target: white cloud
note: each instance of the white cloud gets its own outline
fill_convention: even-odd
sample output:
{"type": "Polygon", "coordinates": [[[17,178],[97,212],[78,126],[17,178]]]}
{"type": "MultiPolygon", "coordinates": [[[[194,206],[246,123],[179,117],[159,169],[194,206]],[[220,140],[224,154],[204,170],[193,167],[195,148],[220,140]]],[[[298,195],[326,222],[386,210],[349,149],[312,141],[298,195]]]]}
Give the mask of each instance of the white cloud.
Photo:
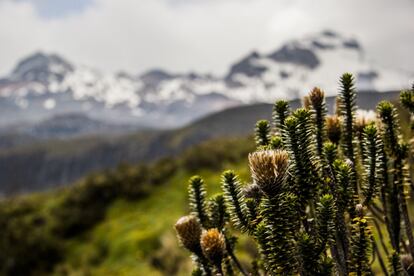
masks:
{"type": "Polygon", "coordinates": [[[381,63],[414,70],[414,61],[410,56],[414,47],[414,26],[412,18],[414,11],[414,1],[410,0],[353,0],[345,1],[319,0],[185,0],[96,0],[94,5],[79,13],[58,18],[44,19],[39,16],[31,2],[17,2],[9,0],[0,0],[0,74],[6,74],[14,65],[16,60],[36,50],[43,50],[56,52],[76,62],[93,66],[109,71],[125,70],[135,73],[154,67],[160,67],[176,71],[188,71],[193,70],[205,72],[224,73],[229,64],[253,49],[269,51],[274,49],[286,40],[325,28],[331,28],[354,35],[365,45],[370,56],[381,63]]]}

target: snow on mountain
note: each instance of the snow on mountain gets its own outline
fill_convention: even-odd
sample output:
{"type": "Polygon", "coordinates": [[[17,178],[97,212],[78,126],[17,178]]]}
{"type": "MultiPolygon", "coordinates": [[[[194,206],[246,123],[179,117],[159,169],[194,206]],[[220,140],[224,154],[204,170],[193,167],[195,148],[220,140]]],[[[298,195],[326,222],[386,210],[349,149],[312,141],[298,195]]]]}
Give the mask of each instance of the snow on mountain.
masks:
{"type": "Polygon", "coordinates": [[[301,40],[290,41],[274,52],[266,55],[261,55],[257,53],[252,54],[233,66],[225,80],[242,89],[248,87],[254,92],[244,93],[235,88],[230,94],[241,99],[245,102],[259,101],[270,102],[277,98],[295,98],[303,96],[314,86],[320,87],[326,91],[327,95],[333,95],[337,92],[338,84],[338,77],[344,72],[352,72],[356,77],[358,90],[376,90],[380,91],[401,89],[409,86],[410,81],[414,76],[407,73],[385,68],[369,61],[362,47],[356,40],[344,37],[331,31],[326,31],[319,34],[307,37],[301,40]],[[244,64],[243,70],[239,68],[240,64],[244,64]]]}
{"type": "Polygon", "coordinates": [[[359,90],[375,90],[380,91],[401,89],[408,87],[413,79],[413,74],[383,67],[371,61],[358,41],[331,31],[325,31],[297,40],[289,41],[273,52],[265,53],[252,52],[231,66],[227,74],[223,77],[194,74],[175,74],[156,69],[135,77],[127,73],[111,74],[104,74],[97,70],[83,66],[76,66],[56,55],[37,53],[21,61],[9,76],[0,80],[0,126],[17,123],[22,121],[35,122],[61,114],[83,113],[94,119],[106,120],[112,123],[129,123],[149,127],[172,127],[181,125],[207,114],[231,106],[256,102],[271,102],[279,98],[293,99],[303,96],[314,86],[319,86],[329,95],[335,94],[338,86],[338,77],[344,72],[352,72],[356,77],[359,90]]]}

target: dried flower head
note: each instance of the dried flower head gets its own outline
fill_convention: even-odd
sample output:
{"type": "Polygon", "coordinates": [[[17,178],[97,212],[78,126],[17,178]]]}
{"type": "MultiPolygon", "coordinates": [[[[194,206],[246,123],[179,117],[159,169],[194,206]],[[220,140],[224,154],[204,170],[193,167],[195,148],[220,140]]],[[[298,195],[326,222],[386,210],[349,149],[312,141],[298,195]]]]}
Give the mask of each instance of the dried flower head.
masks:
{"type": "Polygon", "coordinates": [[[337,116],[340,116],[341,114],[341,101],[340,97],[336,97],[335,102],[335,113],[333,113],[337,116]]]}
{"type": "Polygon", "coordinates": [[[368,111],[359,109],[358,111],[357,109],[357,114],[355,122],[355,129],[357,132],[358,133],[362,133],[365,127],[370,124],[374,123],[376,118],[376,115],[374,111],[368,111]]]}
{"type": "Polygon", "coordinates": [[[201,240],[200,242],[203,253],[206,258],[216,265],[221,263],[222,260],[225,252],[225,240],[223,234],[222,234],[215,228],[204,231],[203,232],[201,236],[201,240]]]}
{"type": "Polygon", "coordinates": [[[326,130],[327,136],[330,141],[335,144],[339,144],[341,138],[342,132],[341,126],[342,124],[340,119],[338,116],[334,115],[335,116],[328,116],[326,119],[326,130]]]}
{"type": "Polygon", "coordinates": [[[200,224],[195,216],[190,215],[188,216],[183,216],[176,222],[175,227],[178,237],[183,246],[192,252],[197,252],[200,248],[200,240],[202,229],[200,224]]]}
{"type": "Polygon", "coordinates": [[[324,92],[320,89],[317,87],[316,87],[312,89],[312,90],[309,94],[309,98],[313,106],[320,106],[323,104],[324,98],[324,92]]]}
{"type": "Polygon", "coordinates": [[[311,106],[311,101],[309,97],[310,96],[306,96],[306,94],[303,98],[302,102],[303,106],[304,109],[309,110],[311,106]]]}
{"type": "Polygon", "coordinates": [[[360,134],[363,133],[364,128],[369,124],[369,123],[365,117],[357,117],[355,123],[355,128],[356,132],[360,134]]]}
{"type": "Polygon", "coordinates": [[[283,150],[265,150],[261,151],[257,151],[249,154],[249,164],[252,175],[254,181],[266,195],[273,196],[277,194],[282,187],[283,184],[286,177],[289,164],[289,160],[287,151],[283,150]]]}

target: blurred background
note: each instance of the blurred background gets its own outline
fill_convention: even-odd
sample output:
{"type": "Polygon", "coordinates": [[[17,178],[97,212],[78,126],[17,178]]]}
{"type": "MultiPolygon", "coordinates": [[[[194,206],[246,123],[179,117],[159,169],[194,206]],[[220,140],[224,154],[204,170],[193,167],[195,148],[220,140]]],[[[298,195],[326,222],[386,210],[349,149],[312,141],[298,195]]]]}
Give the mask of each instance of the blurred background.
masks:
{"type": "MultiPolygon", "coordinates": [[[[399,90],[411,87],[414,80],[414,19],[414,0],[317,1],[297,0],[50,0],[0,0],[0,225],[5,229],[0,244],[0,272],[6,275],[168,275],[189,275],[186,254],[179,249],[170,227],[176,218],[186,210],[186,178],[195,173],[202,174],[211,185],[212,192],[219,190],[218,172],[225,168],[236,168],[247,181],[246,155],[254,146],[250,136],[256,120],[270,118],[273,101],[280,99],[289,100],[294,108],[315,85],[325,91],[329,108],[332,113],[340,75],[347,71],[355,75],[361,112],[373,110],[380,99],[395,99],[399,90]]],[[[244,251],[249,252],[249,244],[245,243],[244,251]]]]}

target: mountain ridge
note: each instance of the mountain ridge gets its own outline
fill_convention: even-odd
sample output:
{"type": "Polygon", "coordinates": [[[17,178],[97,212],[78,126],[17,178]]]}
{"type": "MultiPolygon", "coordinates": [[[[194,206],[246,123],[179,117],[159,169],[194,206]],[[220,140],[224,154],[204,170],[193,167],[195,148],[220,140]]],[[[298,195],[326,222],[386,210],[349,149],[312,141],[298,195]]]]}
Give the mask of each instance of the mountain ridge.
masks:
{"type": "MultiPolygon", "coordinates": [[[[85,175],[92,172],[115,167],[123,163],[137,164],[150,162],[163,157],[175,156],[181,154],[185,149],[211,139],[239,137],[251,134],[257,120],[270,118],[273,104],[262,103],[235,107],[206,116],[182,128],[170,130],[142,130],[138,132],[115,136],[105,135],[95,135],[70,139],[55,139],[43,141],[36,140],[35,143],[27,143],[13,147],[3,148],[0,152],[0,194],[6,195],[44,190],[55,187],[63,186],[73,182],[85,175]]],[[[395,100],[398,96],[399,92],[387,92],[381,93],[368,92],[359,94],[357,101],[359,108],[366,110],[372,110],[380,100],[395,100]]],[[[332,113],[335,103],[334,97],[327,97],[328,110],[332,113]]],[[[291,108],[296,108],[302,103],[299,99],[290,102],[291,108]]]]}
{"type": "Polygon", "coordinates": [[[357,86],[362,90],[378,91],[397,90],[408,87],[413,74],[397,71],[379,66],[369,61],[362,45],[356,39],[331,31],[323,31],[302,38],[286,42],[276,49],[267,53],[255,51],[249,53],[229,66],[228,72],[222,76],[192,73],[183,74],[154,69],[137,75],[128,73],[105,74],[95,69],[83,66],[78,66],[55,54],[36,53],[20,61],[10,75],[0,80],[0,127],[21,123],[35,123],[57,115],[69,113],[82,113],[93,119],[97,119],[114,124],[130,124],[145,128],[167,128],[180,127],[208,114],[234,106],[264,102],[270,103],[279,98],[291,99],[300,98],[314,85],[324,89],[327,95],[332,95],[336,89],[338,76],[345,71],[351,71],[356,77],[357,86]]]}

